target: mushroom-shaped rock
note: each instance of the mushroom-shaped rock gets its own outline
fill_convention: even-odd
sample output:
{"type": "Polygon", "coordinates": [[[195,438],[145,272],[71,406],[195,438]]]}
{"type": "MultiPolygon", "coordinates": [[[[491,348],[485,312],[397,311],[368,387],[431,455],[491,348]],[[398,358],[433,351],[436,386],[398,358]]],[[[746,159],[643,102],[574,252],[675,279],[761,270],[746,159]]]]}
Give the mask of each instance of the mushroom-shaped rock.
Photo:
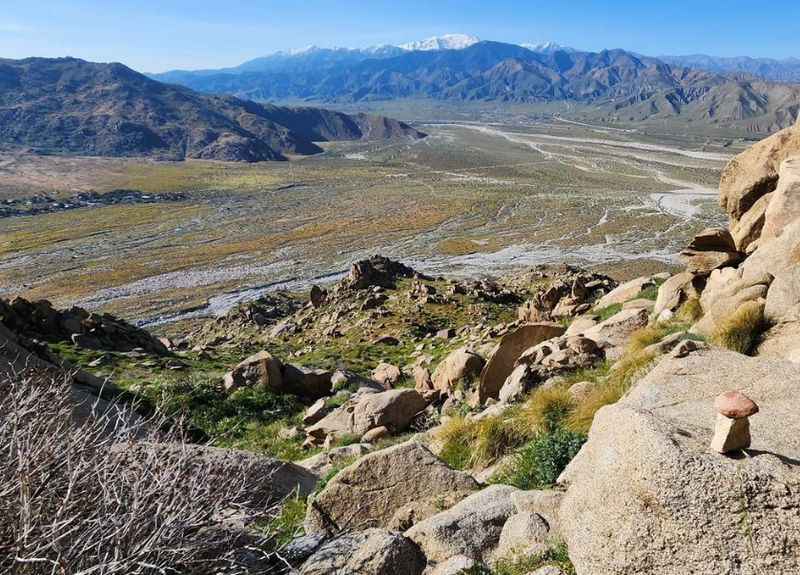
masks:
{"type": "Polygon", "coordinates": [[[727,417],[734,419],[746,418],[759,412],[759,406],[752,400],[744,394],[738,391],[730,391],[719,395],[715,400],[714,405],[718,413],[727,417]]]}
{"type": "Polygon", "coordinates": [[[749,447],[751,442],[749,423],[748,417],[757,413],[759,409],[756,403],[739,391],[729,391],[718,396],[715,400],[714,404],[717,414],[714,435],[711,444],[711,450],[721,453],[736,451],[749,447]]]}

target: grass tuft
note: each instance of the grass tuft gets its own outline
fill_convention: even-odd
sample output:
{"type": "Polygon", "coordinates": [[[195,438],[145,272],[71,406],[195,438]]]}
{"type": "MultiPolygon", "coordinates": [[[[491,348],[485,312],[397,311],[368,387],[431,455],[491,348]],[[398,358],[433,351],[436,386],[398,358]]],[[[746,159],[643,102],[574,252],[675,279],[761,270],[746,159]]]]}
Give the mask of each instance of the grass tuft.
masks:
{"type": "Polygon", "coordinates": [[[763,304],[755,301],[750,301],[744,303],[735,311],[721,322],[711,335],[710,339],[712,343],[739,353],[746,354],[751,352],[764,329],[763,304]]]}
{"type": "Polygon", "coordinates": [[[567,425],[570,430],[579,433],[588,433],[595,415],[600,408],[617,402],[630,388],[651,366],[656,356],[641,351],[637,351],[626,355],[618,361],[613,370],[610,370],[607,377],[591,388],[588,394],[578,405],[568,418],[567,425]]]}

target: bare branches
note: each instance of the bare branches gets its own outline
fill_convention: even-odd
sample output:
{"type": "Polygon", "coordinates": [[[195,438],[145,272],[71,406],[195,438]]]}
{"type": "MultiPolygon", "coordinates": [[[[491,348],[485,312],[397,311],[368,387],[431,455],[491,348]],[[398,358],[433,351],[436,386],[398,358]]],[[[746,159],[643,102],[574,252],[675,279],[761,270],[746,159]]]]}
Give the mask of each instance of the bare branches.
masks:
{"type": "Polygon", "coordinates": [[[233,573],[274,573],[268,555],[260,552],[265,543],[244,527],[275,512],[271,501],[254,499],[246,483],[254,475],[248,472],[249,461],[232,458],[198,458],[175,429],[160,419],[144,420],[129,409],[98,400],[91,406],[94,416],[75,422],[75,407],[68,376],[60,379],[38,375],[0,378],[0,572],[24,574],[107,574],[220,572],[233,573]]]}

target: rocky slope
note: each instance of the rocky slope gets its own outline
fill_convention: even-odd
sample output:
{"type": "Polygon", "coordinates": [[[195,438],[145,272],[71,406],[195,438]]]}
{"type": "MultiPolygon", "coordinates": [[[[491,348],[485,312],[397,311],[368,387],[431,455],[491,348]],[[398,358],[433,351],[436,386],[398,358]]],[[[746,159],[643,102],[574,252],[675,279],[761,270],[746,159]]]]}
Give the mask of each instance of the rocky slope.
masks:
{"type": "MultiPolygon", "coordinates": [[[[796,414],[800,321],[800,205],[797,201],[800,125],[764,140],[728,163],[720,185],[720,204],[730,217],[730,229],[704,229],[681,254],[685,271],[640,277],[620,284],[602,274],[572,268],[532,270],[497,280],[457,281],[422,276],[406,265],[378,256],[354,263],[348,275],[334,286],[313,288],[305,297],[276,296],[244,306],[188,335],[185,341],[162,341],[181,365],[175,378],[163,378],[167,360],[151,350],[131,365],[107,328],[96,344],[105,350],[103,363],[78,340],[65,346],[61,328],[55,330],[55,349],[123,382],[130,392],[160,398],[202,426],[216,442],[273,453],[278,445],[303,469],[269,460],[257,464],[282,469],[280,495],[296,486],[300,495],[285,501],[278,523],[286,531],[266,545],[281,558],[283,572],[436,575],[464,573],[533,573],[537,575],[795,573],[800,569],[800,453],[796,414]]],[[[21,332],[38,333],[41,304],[16,304],[6,327],[8,341],[21,346],[21,332]]],[[[46,312],[62,327],[72,312],[46,312]]],[[[259,488],[258,480],[247,476],[249,488],[259,488]]]]}
{"type": "Polygon", "coordinates": [[[459,101],[548,102],[568,101],[593,105],[609,117],[627,120],[681,117],[713,125],[748,127],[756,132],[765,132],[792,125],[800,106],[800,87],[772,83],[755,77],[732,77],[670,64],[621,50],[608,50],[597,53],[562,50],[534,51],[521,46],[496,42],[479,42],[459,50],[415,51],[391,56],[316,60],[309,57],[281,60],[280,67],[203,73],[173,72],[163,77],[203,92],[232,94],[256,100],[269,100],[294,98],[347,102],[423,97],[459,101]]]}
{"type": "Polygon", "coordinates": [[[98,64],[71,58],[55,59],[32,58],[24,60],[0,60],[0,143],[31,147],[42,151],[104,156],[146,156],[176,160],[189,158],[240,161],[283,160],[287,154],[313,154],[321,151],[314,141],[398,138],[420,138],[422,134],[402,123],[382,117],[362,115],[353,116],[314,108],[292,109],[261,105],[232,98],[201,95],[187,89],[154,81],[120,64],[98,64]]]}

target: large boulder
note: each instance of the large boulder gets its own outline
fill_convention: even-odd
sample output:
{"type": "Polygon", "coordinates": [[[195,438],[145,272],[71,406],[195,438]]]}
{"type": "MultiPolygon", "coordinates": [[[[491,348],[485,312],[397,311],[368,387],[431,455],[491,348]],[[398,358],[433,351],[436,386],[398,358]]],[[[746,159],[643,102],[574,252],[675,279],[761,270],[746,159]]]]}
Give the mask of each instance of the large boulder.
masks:
{"type": "Polygon", "coordinates": [[[601,409],[596,416],[586,444],[558,480],[567,491],[560,509],[561,533],[568,545],[571,558],[579,575],[609,574],[646,575],[800,573],[800,518],[797,495],[800,489],[800,435],[786,431],[800,427],[796,403],[800,366],[789,362],[752,358],[726,350],[696,351],[683,358],[666,357],[618,403],[601,409]],[[741,390],[760,406],[760,413],[750,418],[752,444],[745,454],[723,455],[709,451],[715,420],[714,397],[729,390],[741,390]]]}
{"type": "Polygon", "coordinates": [[[402,375],[400,368],[392,364],[381,362],[376,367],[371,374],[372,379],[381,385],[385,389],[390,389],[400,382],[402,375]]]}
{"type": "Polygon", "coordinates": [[[279,392],[283,387],[283,366],[279,359],[275,358],[268,351],[261,351],[243,360],[232,370],[224,376],[224,386],[227,391],[232,391],[244,387],[254,387],[259,386],[274,392],[279,392]]]}
{"type": "Polygon", "coordinates": [[[453,507],[413,526],[404,534],[420,545],[429,561],[443,562],[457,555],[463,555],[479,561],[488,560],[498,545],[506,521],[517,512],[511,496],[520,490],[512,486],[496,484],[488,487],[468,497],[453,507]]]}
{"type": "Polygon", "coordinates": [[[449,393],[453,391],[459,383],[467,383],[473,378],[479,375],[485,363],[483,358],[476,353],[466,348],[460,348],[450,353],[439,363],[432,376],[432,380],[434,388],[444,393],[449,393]]]}
{"type": "Polygon", "coordinates": [[[692,332],[707,336],[712,335],[720,326],[729,317],[745,303],[751,301],[762,302],[766,296],[768,288],[773,279],[771,275],[767,274],[751,277],[743,277],[743,269],[725,268],[713,271],[709,278],[700,299],[703,316],[692,328],[692,332]]]}
{"type": "Polygon", "coordinates": [[[651,276],[642,276],[621,284],[600,298],[594,305],[595,309],[601,309],[612,305],[621,304],[636,297],[641,291],[655,284],[651,276]]]}
{"type": "Polygon", "coordinates": [[[478,484],[470,475],[450,468],[431,453],[427,448],[412,440],[365,456],[340,472],[310,502],[305,522],[306,531],[310,533],[324,531],[333,532],[371,527],[387,527],[398,509],[407,504],[439,493],[460,490],[470,491],[478,489],[478,484]]]}
{"type": "Polygon", "coordinates": [[[239,450],[191,444],[138,442],[133,444],[118,444],[112,447],[122,457],[130,457],[134,464],[155,465],[171,460],[180,460],[191,466],[186,468],[186,480],[190,482],[192,474],[200,474],[216,482],[239,481],[251,506],[264,506],[276,503],[292,495],[303,497],[310,495],[316,487],[318,480],[317,475],[298,465],[262,455],[239,450]]]}
{"type": "Polygon", "coordinates": [[[374,393],[358,394],[339,408],[334,410],[315,424],[306,429],[307,434],[321,443],[327,436],[362,435],[373,428],[384,427],[393,432],[404,431],[415,416],[427,406],[427,402],[421,394],[412,389],[397,389],[374,393]]]}
{"type": "Polygon", "coordinates": [[[642,308],[629,308],[620,311],[609,318],[584,331],[583,337],[593,340],[604,352],[607,358],[613,360],[621,356],[630,336],[639,329],[647,325],[649,318],[649,310],[642,308]]]}
{"type": "Polygon", "coordinates": [[[282,375],[283,383],[281,387],[278,391],[282,393],[292,394],[305,399],[314,400],[330,395],[332,391],[332,374],[330,371],[286,364],[284,366],[282,375]]]}
{"type": "Polygon", "coordinates": [[[731,217],[732,222],[738,221],[755,203],[758,199],[776,188],[778,179],[779,168],[784,159],[790,156],[800,154],[800,126],[794,126],[781,131],[751,147],[731,160],[723,170],[720,183],[720,205],[731,217]]]}
{"type": "Polygon", "coordinates": [[[791,223],[800,220],[800,149],[798,155],[787,159],[782,162],[779,171],[779,180],[768,206],[765,211],[763,228],[761,234],[760,243],[768,241],[773,238],[780,236],[786,226],[791,223]]]}
{"type": "Polygon", "coordinates": [[[659,319],[669,319],[687,300],[695,298],[699,299],[700,295],[705,284],[705,279],[692,273],[687,272],[683,272],[672,276],[668,279],[659,287],[656,301],[652,313],[653,317],[659,319]]]}
{"type": "Polygon", "coordinates": [[[362,531],[351,532],[340,535],[322,544],[305,562],[299,570],[300,575],[324,575],[343,574],[364,575],[420,575],[426,567],[426,560],[418,546],[399,533],[394,533],[381,529],[373,528],[362,531]]]}
{"type": "Polygon", "coordinates": [[[503,336],[490,355],[489,359],[482,371],[479,387],[478,401],[482,403],[491,398],[497,399],[501,388],[513,370],[520,355],[526,350],[546,340],[562,335],[566,331],[564,327],[558,324],[546,322],[522,325],[518,329],[503,336]]]}
{"type": "Polygon", "coordinates": [[[707,228],[696,235],[690,243],[688,247],[681,251],[680,257],[689,273],[702,275],[706,275],[718,268],[734,265],[742,259],[742,255],[737,250],[731,233],[726,228],[707,228]]]}

